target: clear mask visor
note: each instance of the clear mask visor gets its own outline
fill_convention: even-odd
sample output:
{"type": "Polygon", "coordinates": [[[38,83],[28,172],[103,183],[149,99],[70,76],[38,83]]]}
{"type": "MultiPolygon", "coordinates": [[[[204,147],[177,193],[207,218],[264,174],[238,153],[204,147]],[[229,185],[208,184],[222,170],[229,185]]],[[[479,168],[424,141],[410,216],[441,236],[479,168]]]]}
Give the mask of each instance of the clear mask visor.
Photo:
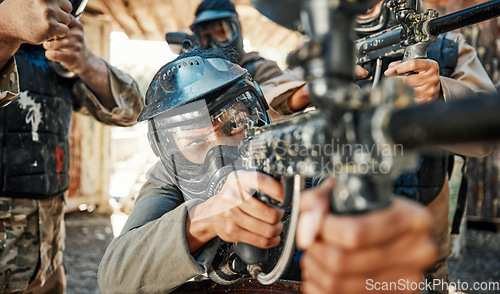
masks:
{"type": "Polygon", "coordinates": [[[228,19],[223,19],[221,20],[209,21],[198,24],[194,30],[194,32],[199,38],[203,48],[209,47],[210,44],[223,44],[230,43],[231,41],[237,33],[236,28],[232,21],[228,19]]]}
{"type": "Polygon", "coordinates": [[[246,91],[228,103],[222,106],[214,105],[207,105],[205,100],[195,101],[177,108],[174,113],[168,112],[153,119],[155,127],[150,129],[150,138],[156,138],[160,153],[169,154],[173,152],[180,152],[190,162],[194,164],[202,164],[209,150],[218,145],[237,146],[244,137],[245,129],[262,124],[265,120],[264,110],[257,101],[257,98],[252,91],[246,91]]]}

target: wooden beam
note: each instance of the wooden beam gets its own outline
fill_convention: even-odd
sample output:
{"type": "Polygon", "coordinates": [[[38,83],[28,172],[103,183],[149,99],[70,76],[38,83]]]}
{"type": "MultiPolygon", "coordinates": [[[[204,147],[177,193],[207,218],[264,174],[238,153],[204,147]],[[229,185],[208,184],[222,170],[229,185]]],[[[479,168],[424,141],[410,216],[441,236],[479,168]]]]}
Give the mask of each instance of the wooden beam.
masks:
{"type": "Polygon", "coordinates": [[[162,35],[162,40],[165,41],[165,34],[168,32],[172,32],[181,30],[185,29],[178,27],[178,24],[175,11],[171,2],[171,0],[165,0],[163,5],[158,5],[154,7],[150,7],[152,14],[155,19],[157,23],[158,29],[162,35]]]}
{"type": "Polygon", "coordinates": [[[171,0],[172,7],[175,12],[175,18],[177,25],[178,30],[185,31],[189,31],[189,27],[195,19],[195,13],[196,9],[201,1],[199,0],[171,0]]]}
{"type": "Polygon", "coordinates": [[[92,2],[99,2],[98,6],[102,8],[104,13],[110,15],[122,29],[130,38],[140,38],[144,33],[138,25],[135,19],[131,16],[129,11],[124,4],[122,0],[92,0],[92,2]]]}
{"type": "Polygon", "coordinates": [[[155,16],[154,10],[157,5],[160,6],[159,3],[152,0],[132,0],[134,1],[123,0],[128,11],[129,11],[129,15],[133,18],[137,25],[141,30],[144,36],[143,37],[144,39],[153,40],[164,40],[163,34],[161,34],[161,28],[155,16]]]}

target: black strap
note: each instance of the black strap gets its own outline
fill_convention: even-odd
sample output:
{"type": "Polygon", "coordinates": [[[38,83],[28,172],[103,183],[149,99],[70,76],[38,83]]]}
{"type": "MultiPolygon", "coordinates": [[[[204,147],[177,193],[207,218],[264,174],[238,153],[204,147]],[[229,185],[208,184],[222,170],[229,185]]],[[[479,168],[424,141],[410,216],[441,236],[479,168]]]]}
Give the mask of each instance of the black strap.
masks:
{"type": "Polygon", "coordinates": [[[436,61],[439,65],[439,71],[441,76],[450,77],[453,73],[457,65],[458,59],[458,45],[453,41],[445,38],[446,33],[438,36],[437,41],[433,43],[429,46],[427,50],[427,54],[428,58],[436,61]]]}
{"type": "Polygon", "coordinates": [[[462,179],[459,190],[457,200],[457,204],[454,216],[452,222],[451,234],[459,234],[461,222],[464,215],[467,197],[468,183],[468,179],[465,173],[466,167],[466,157],[465,160],[464,165],[462,168],[462,179]]]}

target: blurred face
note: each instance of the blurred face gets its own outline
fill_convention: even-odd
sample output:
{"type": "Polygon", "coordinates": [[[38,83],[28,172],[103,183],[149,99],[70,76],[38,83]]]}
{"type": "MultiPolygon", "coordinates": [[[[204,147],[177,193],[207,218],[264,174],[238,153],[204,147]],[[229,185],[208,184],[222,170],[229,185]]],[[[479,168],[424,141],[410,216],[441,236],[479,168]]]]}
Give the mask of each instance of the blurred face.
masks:
{"type": "Polygon", "coordinates": [[[229,22],[224,20],[216,20],[218,21],[213,21],[205,23],[200,24],[195,33],[197,34],[203,47],[207,47],[210,42],[224,43],[229,41],[233,37],[234,33],[232,28],[229,22]]]}
{"type": "Polygon", "coordinates": [[[218,145],[237,146],[240,142],[244,135],[245,123],[250,114],[248,110],[243,103],[237,103],[231,108],[221,114],[217,117],[212,117],[213,124],[202,128],[190,130],[179,130],[173,134],[174,140],[184,157],[195,164],[202,164],[205,160],[207,154],[209,150],[218,145]]]}

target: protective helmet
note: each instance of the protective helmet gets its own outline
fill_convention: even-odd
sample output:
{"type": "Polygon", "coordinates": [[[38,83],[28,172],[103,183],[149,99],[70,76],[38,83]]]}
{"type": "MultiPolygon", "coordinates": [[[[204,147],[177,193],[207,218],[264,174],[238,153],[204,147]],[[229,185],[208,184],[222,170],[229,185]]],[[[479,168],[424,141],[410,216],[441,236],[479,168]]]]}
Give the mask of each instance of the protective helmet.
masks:
{"type": "Polygon", "coordinates": [[[193,50],[180,56],[160,69],[153,79],[146,93],[146,104],[139,117],[139,121],[148,120],[148,137],[153,150],[163,163],[171,180],[182,192],[186,200],[195,199],[206,200],[219,192],[227,176],[231,171],[244,168],[237,148],[247,128],[268,124],[270,120],[267,111],[268,107],[260,89],[243,68],[223,58],[208,55],[216,52],[216,50],[193,50]]]}
{"type": "Polygon", "coordinates": [[[195,14],[196,18],[192,25],[190,27],[194,34],[199,38],[202,48],[218,48],[230,46],[237,54],[236,62],[244,53],[243,46],[243,42],[240,23],[238,19],[238,15],[233,4],[228,0],[205,0],[200,3],[195,14]]]}

